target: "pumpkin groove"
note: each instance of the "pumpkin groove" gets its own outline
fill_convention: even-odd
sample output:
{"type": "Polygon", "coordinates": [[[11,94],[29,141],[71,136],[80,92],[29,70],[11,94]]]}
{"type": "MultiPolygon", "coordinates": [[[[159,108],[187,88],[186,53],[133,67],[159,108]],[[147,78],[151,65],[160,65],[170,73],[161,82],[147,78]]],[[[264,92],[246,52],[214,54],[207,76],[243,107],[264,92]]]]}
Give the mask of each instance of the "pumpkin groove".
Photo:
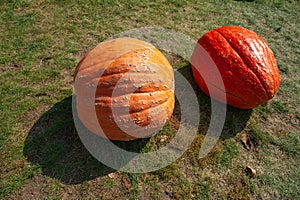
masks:
{"type": "MultiPolygon", "coordinates": [[[[228,43],[236,53],[239,58],[240,56],[241,61],[246,67],[247,68],[252,72],[253,76],[255,76],[263,89],[266,94],[267,90],[265,86],[262,81],[262,79],[254,72],[256,71],[252,69],[252,65],[248,64],[246,64],[244,57],[241,53],[240,55],[237,49],[235,49],[235,47],[232,43],[227,40],[225,36],[221,33],[219,32],[221,31],[216,31],[221,34],[220,35],[224,36],[223,37],[228,43]]],[[[233,96],[235,96],[232,93],[228,92],[227,93],[229,94],[233,96]]],[[[265,101],[264,100],[260,100],[261,103],[265,101]]],[[[265,100],[266,99],[269,97],[265,96],[265,100]]],[[[249,91],[252,93],[253,93],[250,89],[249,91]]],[[[248,102],[244,100],[244,103],[248,102]]],[[[241,97],[238,98],[242,99],[241,97]]],[[[237,97],[236,95],[235,97],[237,97]]]]}
{"type": "MultiPolygon", "coordinates": [[[[262,74],[257,70],[259,69],[255,69],[252,67],[256,65],[254,64],[252,64],[250,60],[242,53],[241,52],[234,43],[233,43],[226,39],[226,35],[225,34],[220,32],[221,31],[216,31],[221,34],[228,43],[241,59],[241,60],[249,70],[251,70],[254,76],[256,76],[259,81],[259,82],[264,89],[264,90],[267,94],[267,87],[265,85],[266,83],[262,80],[264,80],[263,77],[262,77],[257,74],[262,74]]],[[[265,67],[260,67],[260,69],[263,69],[265,67]]],[[[241,45],[243,45],[242,43],[241,45]]],[[[255,43],[254,44],[255,46],[255,43]]]]}

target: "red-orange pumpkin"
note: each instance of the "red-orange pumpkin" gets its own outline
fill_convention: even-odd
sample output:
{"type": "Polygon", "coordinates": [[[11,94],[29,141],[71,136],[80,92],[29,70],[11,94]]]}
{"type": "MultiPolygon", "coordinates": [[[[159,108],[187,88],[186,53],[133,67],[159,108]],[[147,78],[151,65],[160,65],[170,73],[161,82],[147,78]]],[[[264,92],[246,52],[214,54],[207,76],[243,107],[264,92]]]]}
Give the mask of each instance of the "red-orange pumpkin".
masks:
{"type": "Polygon", "coordinates": [[[125,141],[148,136],[159,129],[172,114],[174,106],[174,73],[172,68],[168,61],[161,52],[152,45],[143,41],[131,38],[119,38],[103,42],[85,55],[77,66],[75,74],[75,87],[77,112],[80,120],[91,131],[101,136],[105,134],[107,138],[114,140],[121,140],[125,141]],[[99,124],[101,127],[102,131],[99,130],[99,124]],[[139,127],[144,127],[144,129],[139,129],[139,127]]]}
{"type": "Polygon", "coordinates": [[[215,99],[222,101],[221,96],[226,93],[227,104],[238,108],[245,109],[253,108],[265,103],[274,96],[278,89],[280,82],[280,77],[275,58],[272,51],[265,41],[255,33],[247,29],[241,27],[225,26],[210,31],[200,38],[195,48],[191,59],[193,74],[196,82],[203,92],[215,99]],[[214,80],[214,74],[212,74],[212,66],[203,61],[207,59],[208,55],[210,56],[220,73],[225,87],[225,92],[222,88],[220,82],[214,80]],[[209,85],[210,90],[207,89],[209,85]]]}

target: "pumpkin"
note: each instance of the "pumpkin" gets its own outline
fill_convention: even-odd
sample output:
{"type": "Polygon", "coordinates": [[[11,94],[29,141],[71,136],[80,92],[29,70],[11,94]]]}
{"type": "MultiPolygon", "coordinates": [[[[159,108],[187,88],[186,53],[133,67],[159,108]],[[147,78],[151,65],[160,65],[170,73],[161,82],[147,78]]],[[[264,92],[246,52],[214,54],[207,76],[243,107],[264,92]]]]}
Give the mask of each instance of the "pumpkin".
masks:
{"type": "Polygon", "coordinates": [[[172,114],[174,107],[174,73],[171,65],[161,52],[152,45],[143,41],[132,38],[118,38],[107,41],[101,43],[85,55],[78,64],[75,71],[75,81],[74,85],[76,96],[76,107],[79,119],[90,131],[94,133],[112,140],[126,141],[150,136],[156,131],[160,129],[172,114]]]}
{"type": "Polygon", "coordinates": [[[208,32],[199,39],[192,55],[191,60],[192,69],[195,80],[197,84],[203,92],[215,99],[226,103],[232,106],[242,109],[248,109],[253,108],[265,103],[274,96],[278,89],[280,82],[280,76],[275,58],[273,52],[264,40],[252,31],[245,28],[232,26],[224,26],[208,32]],[[212,69],[216,67],[220,74],[223,82],[218,81],[212,69]],[[214,66],[206,60],[211,59],[214,66]],[[221,97],[225,92],[226,98],[221,97]]]}

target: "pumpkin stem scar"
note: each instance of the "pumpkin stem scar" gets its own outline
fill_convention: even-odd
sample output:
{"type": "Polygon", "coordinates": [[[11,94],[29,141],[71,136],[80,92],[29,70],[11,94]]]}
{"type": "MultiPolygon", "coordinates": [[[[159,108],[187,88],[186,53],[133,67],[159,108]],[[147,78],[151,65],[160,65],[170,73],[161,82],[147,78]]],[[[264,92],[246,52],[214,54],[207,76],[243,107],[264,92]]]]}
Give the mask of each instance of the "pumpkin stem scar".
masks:
{"type": "Polygon", "coordinates": [[[226,41],[230,46],[237,54],[241,59],[241,60],[254,75],[259,81],[260,84],[264,90],[266,97],[267,100],[269,98],[268,91],[266,87],[263,83],[263,82],[259,76],[257,76],[257,74],[245,63],[243,58],[239,53],[234,47],[220,31],[216,30],[216,32],[220,34],[226,41]]]}

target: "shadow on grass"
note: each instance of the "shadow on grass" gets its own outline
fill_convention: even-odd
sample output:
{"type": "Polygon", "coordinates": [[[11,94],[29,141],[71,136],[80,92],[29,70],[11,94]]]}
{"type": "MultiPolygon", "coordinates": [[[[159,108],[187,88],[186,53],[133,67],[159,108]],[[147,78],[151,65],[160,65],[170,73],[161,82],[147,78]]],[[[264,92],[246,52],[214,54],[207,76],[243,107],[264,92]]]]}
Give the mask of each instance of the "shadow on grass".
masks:
{"type": "MultiPolygon", "coordinates": [[[[82,143],[76,131],[73,119],[72,110],[72,98],[71,96],[57,103],[49,110],[43,114],[30,130],[26,139],[23,151],[24,156],[32,163],[40,166],[44,175],[57,179],[66,184],[76,184],[81,183],[84,181],[91,180],[97,177],[107,175],[115,170],[104,165],[94,158],[86,149],[82,143]]],[[[117,145],[124,149],[139,152],[146,143],[146,139],[142,139],[130,142],[113,142],[117,145]],[[129,147],[135,147],[133,149],[129,147]]]]}
{"type": "MultiPolygon", "coordinates": [[[[64,184],[76,184],[102,176],[107,175],[115,170],[104,165],[92,156],[86,149],[82,143],[76,131],[72,113],[72,98],[71,96],[54,105],[50,110],[43,114],[30,130],[26,139],[23,151],[25,157],[32,163],[40,166],[44,175],[61,180],[64,184]]],[[[206,133],[210,121],[211,109],[211,99],[200,90],[194,81],[190,65],[187,65],[178,70],[191,84],[198,98],[201,115],[199,130],[202,133],[206,133]]],[[[231,107],[227,107],[226,121],[222,133],[221,138],[226,139],[234,136],[244,128],[251,115],[252,110],[242,110],[231,107]]],[[[149,140],[147,138],[126,142],[118,142],[114,141],[114,144],[125,150],[136,152],[141,152],[149,140]]],[[[177,101],[173,114],[180,122],[180,106],[177,101]]]]}
{"type": "MultiPolygon", "coordinates": [[[[199,131],[202,133],[206,133],[208,126],[210,122],[211,110],[211,98],[201,91],[194,80],[191,68],[192,67],[188,64],[187,64],[178,70],[178,72],[179,72],[188,80],[195,92],[197,96],[199,104],[200,114],[200,118],[199,131]]],[[[220,137],[223,139],[227,139],[228,138],[233,137],[238,133],[244,129],[247,123],[250,118],[252,111],[251,109],[247,110],[243,110],[229,106],[227,106],[227,109],[225,122],[222,133],[220,137]]]]}

